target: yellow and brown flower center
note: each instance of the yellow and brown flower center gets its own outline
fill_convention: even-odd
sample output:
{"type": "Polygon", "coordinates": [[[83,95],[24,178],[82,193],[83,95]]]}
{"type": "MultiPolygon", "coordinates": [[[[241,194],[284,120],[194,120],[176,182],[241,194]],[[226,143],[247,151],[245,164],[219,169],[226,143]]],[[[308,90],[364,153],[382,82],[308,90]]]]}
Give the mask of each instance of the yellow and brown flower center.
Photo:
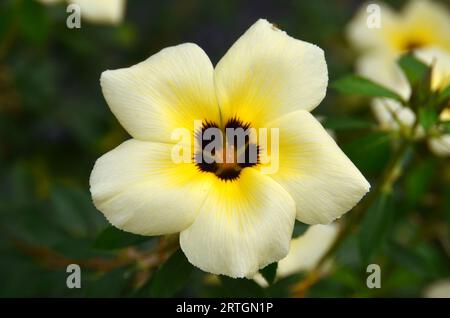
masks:
{"type": "Polygon", "coordinates": [[[194,156],[194,161],[197,167],[203,172],[207,172],[214,173],[220,180],[233,180],[237,179],[244,168],[257,165],[259,160],[259,150],[258,146],[252,139],[251,125],[243,122],[237,118],[230,118],[222,128],[214,122],[206,121],[203,124],[201,130],[196,132],[195,138],[198,146],[194,156]]]}

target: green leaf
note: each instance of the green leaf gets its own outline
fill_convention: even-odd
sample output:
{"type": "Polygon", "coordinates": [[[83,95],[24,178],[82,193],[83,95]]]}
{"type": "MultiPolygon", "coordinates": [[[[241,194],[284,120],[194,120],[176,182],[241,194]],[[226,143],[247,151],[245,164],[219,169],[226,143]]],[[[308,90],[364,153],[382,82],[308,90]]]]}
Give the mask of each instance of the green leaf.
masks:
{"type": "Polygon", "coordinates": [[[309,227],[309,225],[308,225],[297,220],[296,219],[294,226],[293,235],[292,233],[292,238],[296,238],[304,234],[309,227]]]}
{"type": "Polygon", "coordinates": [[[0,18],[0,38],[2,39],[6,39],[8,34],[13,26],[14,20],[13,10],[11,10],[10,6],[12,5],[4,3],[0,5],[0,13],[1,11],[0,18]]]}
{"type": "Polygon", "coordinates": [[[430,159],[422,162],[412,168],[410,172],[406,174],[405,181],[405,186],[407,201],[408,203],[413,205],[417,203],[423,196],[426,192],[429,187],[432,180],[434,176],[436,166],[434,160],[430,159]]]}
{"type": "Polygon", "coordinates": [[[352,94],[373,97],[384,97],[394,99],[404,103],[404,102],[401,96],[391,90],[368,79],[355,75],[349,75],[332,83],[331,87],[344,94],[352,94]]]}
{"type": "Polygon", "coordinates": [[[450,134],[450,121],[448,121],[440,123],[440,125],[442,128],[444,133],[446,134],[450,134]]]}
{"type": "Polygon", "coordinates": [[[328,129],[336,130],[340,130],[363,129],[369,129],[374,127],[375,125],[372,121],[368,121],[357,118],[345,117],[326,117],[323,121],[323,126],[328,129]]]}
{"type": "Polygon", "coordinates": [[[44,6],[34,1],[22,1],[19,10],[19,14],[20,28],[25,39],[35,45],[39,46],[43,45],[47,38],[50,31],[50,23],[48,18],[46,14],[44,6]]]}
{"type": "Polygon", "coordinates": [[[130,275],[128,267],[121,267],[104,273],[98,274],[82,274],[82,289],[85,293],[84,297],[93,297],[108,298],[125,296],[126,288],[130,283],[130,275]]]}
{"type": "Polygon", "coordinates": [[[280,297],[286,298],[291,296],[291,287],[296,283],[304,279],[305,273],[298,273],[291,275],[279,279],[271,285],[264,289],[265,294],[269,297],[274,298],[282,298],[280,297]]]}
{"type": "Polygon", "coordinates": [[[152,239],[152,237],[138,235],[123,231],[116,228],[112,226],[109,226],[98,236],[94,243],[94,248],[99,249],[111,250],[112,249],[118,249],[133,245],[136,245],[148,241],[152,239]]]}
{"type": "Polygon", "coordinates": [[[433,270],[433,265],[430,265],[426,258],[420,251],[417,247],[411,246],[404,246],[398,243],[394,242],[390,242],[386,249],[386,253],[389,257],[391,259],[400,266],[411,272],[423,277],[429,277],[430,275],[434,275],[433,270]]]}
{"type": "Polygon", "coordinates": [[[412,87],[416,87],[427,75],[429,71],[429,67],[425,64],[417,59],[414,55],[409,53],[409,54],[404,55],[397,61],[400,67],[404,73],[412,87]]]}
{"type": "Polygon", "coordinates": [[[189,262],[180,248],[161,266],[155,274],[151,283],[150,294],[153,297],[170,297],[174,295],[186,285],[194,270],[194,267],[189,262]]]}
{"type": "Polygon", "coordinates": [[[428,107],[423,107],[419,109],[419,118],[420,124],[425,128],[423,129],[427,130],[438,122],[438,115],[435,109],[428,107]]]}
{"type": "Polygon", "coordinates": [[[439,100],[442,104],[443,103],[450,100],[450,85],[446,87],[439,92],[439,100]]]}
{"type": "Polygon", "coordinates": [[[364,262],[368,262],[373,255],[375,254],[386,238],[391,227],[394,211],[392,198],[390,194],[384,194],[383,192],[367,210],[362,222],[359,235],[360,251],[361,256],[364,262]]]}
{"type": "Polygon", "coordinates": [[[269,285],[273,284],[274,281],[276,277],[276,275],[278,264],[279,263],[275,262],[271,264],[270,264],[262,269],[261,268],[260,272],[266,281],[269,285]]]}
{"type": "Polygon", "coordinates": [[[390,142],[392,138],[392,133],[375,131],[356,138],[350,142],[343,145],[342,148],[359,169],[363,170],[363,172],[379,172],[387,163],[391,151],[390,142]]]}
{"type": "Polygon", "coordinates": [[[450,186],[446,186],[448,187],[444,190],[445,197],[444,202],[444,217],[446,221],[447,225],[447,232],[450,233],[450,186]]]}
{"type": "MultiPolygon", "coordinates": [[[[87,220],[84,216],[83,213],[86,207],[83,203],[83,198],[79,196],[79,192],[74,188],[59,184],[56,184],[52,186],[50,193],[51,210],[49,212],[53,221],[70,234],[77,236],[87,236],[88,224],[87,220]]],[[[90,203],[88,207],[93,207],[90,203]]],[[[95,213],[97,212],[93,211],[91,212],[95,213]]]]}

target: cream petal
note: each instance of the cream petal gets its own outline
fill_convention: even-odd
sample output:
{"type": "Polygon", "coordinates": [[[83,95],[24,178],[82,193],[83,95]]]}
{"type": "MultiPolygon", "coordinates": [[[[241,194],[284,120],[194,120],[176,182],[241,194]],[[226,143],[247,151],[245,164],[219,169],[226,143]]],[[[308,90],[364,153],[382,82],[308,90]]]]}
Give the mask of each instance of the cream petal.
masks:
{"type": "Polygon", "coordinates": [[[97,23],[117,25],[123,20],[123,18],[125,11],[125,0],[69,0],[69,3],[75,4],[80,6],[81,10],[81,18],[91,22],[97,23]]]}
{"type": "Polygon", "coordinates": [[[192,132],[194,128],[194,120],[206,119],[211,121],[218,122],[220,118],[219,108],[215,98],[213,78],[213,67],[209,59],[202,49],[194,44],[187,43],[173,47],[166,48],[142,62],[129,68],[103,72],[101,79],[103,93],[108,104],[114,114],[126,130],[136,139],[163,142],[173,142],[171,135],[175,128],[186,128],[192,132]]]}
{"type": "Polygon", "coordinates": [[[114,226],[129,232],[145,235],[156,235],[179,232],[188,227],[193,221],[208,191],[212,174],[201,174],[192,163],[185,163],[175,164],[171,159],[172,145],[160,143],[145,142],[132,139],[125,142],[101,157],[96,162],[90,177],[90,189],[95,205],[114,226]]]}
{"type": "Polygon", "coordinates": [[[295,218],[295,203],[288,193],[279,185],[270,178],[262,175],[253,168],[244,168],[238,180],[228,183],[217,178],[194,223],[180,234],[180,243],[182,249],[191,263],[204,271],[235,277],[250,277],[261,268],[286,256],[288,251],[295,218]]]}
{"type": "Polygon", "coordinates": [[[269,124],[269,128],[279,128],[279,170],[270,176],[287,190],[295,200],[298,220],[308,224],[327,224],[348,211],[369,191],[370,185],[364,177],[315,118],[309,113],[305,111],[297,111],[279,118],[269,124]]]}
{"type": "Polygon", "coordinates": [[[223,117],[224,119],[237,115],[242,120],[252,123],[253,127],[263,127],[265,121],[278,117],[282,114],[300,109],[313,110],[325,96],[328,79],[327,67],[323,50],[312,44],[295,39],[278,29],[267,21],[260,19],[253,25],[237,40],[218,64],[214,73],[217,94],[223,117]]]}
{"type": "Polygon", "coordinates": [[[436,155],[442,157],[449,157],[450,155],[450,134],[446,134],[439,137],[434,137],[429,139],[428,141],[428,145],[431,151],[436,155]]]}
{"type": "Polygon", "coordinates": [[[292,240],[290,245],[290,249],[288,255],[278,263],[277,276],[280,277],[284,277],[302,271],[308,271],[314,268],[322,257],[328,250],[336,238],[338,232],[338,228],[336,224],[320,225],[316,225],[310,226],[304,234],[299,237],[292,240]]]}

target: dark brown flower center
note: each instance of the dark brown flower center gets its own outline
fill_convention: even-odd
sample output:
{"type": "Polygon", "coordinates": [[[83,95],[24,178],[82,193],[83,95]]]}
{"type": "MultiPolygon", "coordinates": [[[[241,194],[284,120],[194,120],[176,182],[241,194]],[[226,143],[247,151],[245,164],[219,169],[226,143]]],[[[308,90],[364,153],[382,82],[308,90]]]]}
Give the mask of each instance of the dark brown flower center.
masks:
{"type": "Polygon", "coordinates": [[[201,130],[197,131],[195,135],[197,147],[194,156],[194,161],[200,171],[213,173],[221,180],[231,181],[239,178],[241,171],[245,168],[257,165],[259,160],[259,149],[257,144],[253,141],[252,134],[252,130],[250,124],[243,122],[237,118],[233,117],[227,121],[224,127],[219,127],[216,123],[204,120],[201,130]]]}

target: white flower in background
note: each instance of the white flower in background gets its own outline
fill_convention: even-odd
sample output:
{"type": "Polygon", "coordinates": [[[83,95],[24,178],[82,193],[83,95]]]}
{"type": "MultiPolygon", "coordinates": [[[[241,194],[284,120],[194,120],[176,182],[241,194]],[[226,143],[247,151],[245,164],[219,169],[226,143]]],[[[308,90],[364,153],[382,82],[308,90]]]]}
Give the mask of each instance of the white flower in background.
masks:
{"type": "MultiPolygon", "coordinates": [[[[328,250],[334,241],[338,233],[338,226],[335,224],[330,224],[328,225],[314,225],[309,227],[304,234],[292,240],[291,241],[289,252],[287,256],[278,262],[278,266],[276,276],[279,279],[296,273],[309,271],[315,268],[321,258],[328,250]]],[[[256,282],[262,286],[267,286],[267,283],[260,273],[259,273],[253,277],[256,282]]],[[[327,271],[330,267],[325,266],[323,270],[327,271]]]]}
{"type": "MultiPolygon", "coordinates": [[[[412,0],[399,12],[395,12],[385,5],[379,4],[381,11],[381,28],[369,28],[367,24],[368,13],[366,11],[367,5],[363,5],[347,28],[347,35],[352,45],[362,53],[356,64],[357,73],[391,89],[407,100],[411,94],[411,88],[396,62],[401,55],[409,51],[416,52],[416,55],[431,66],[434,57],[439,61],[434,70],[432,87],[434,90],[443,89],[448,81],[448,65],[450,50],[450,14],[446,7],[435,1],[421,0],[412,0]]],[[[403,106],[395,100],[376,98],[371,105],[376,117],[382,128],[389,130],[409,130],[416,120],[416,116],[412,110],[403,106]]],[[[430,149],[439,156],[450,156],[450,135],[438,135],[428,139],[430,149]]],[[[424,128],[419,125],[414,133],[417,138],[424,137],[424,128]]],[[[445,120],[445,115],[448,110],[444,110],[441,115],[441,120],[445,120]]]]}
{"type": "Polygon", "coordinates": [[[442,280],[435,282],[426,288],[424,292],[424,297],[429,298],[450,298],[450,279],[446,279],[448,280],[442,280]]]}
{"type": "MultiPolygon", "coordinates": [[[[409,108],[403,106],[397,101],[391,99],[381,98],[373,99],[372,108],[375,116],[383,129],[391,130],[410,129],[416,120],[416,114],[409,108]]],[[[429,47],[416,50],[414,55],[420,60],[429,65],[433,65],[431,84],[432,91],[439,91],[450,85],[450,54],[436,48],[429,47]]],[[[430,150],[435,154],[439,156],[450,156],[450,134],[442,134],[437,131],[436,135],[429,136],[428,143],[430,150]]],[[[394,90],[406,99],[408,99],[411,93],[411,89],[406,79],[400,81],[396,78],[386,78],[382,80],[387,84],[386,86],[394,90]]],[[[450,105],[440,113],[439,119],[442,121],[450,121],[450,105]]],[[[424,129],[419,125],[415,132],[415,136],[419,138],[424,137],[424,129]]]]}
{"type": "Polygon", "coordinates": [[[101,84],[106,101],[116,117],[133,138],[98,159],[90,177],[91,193],[96,206],[115,227],[131,232],[146,235],[158,235],[180,232],[180,246],[190,262],[204,271],[234,277],[249,277],[265,266],[285,257],[288,252],[295,219],[309,224],[330,223],[353,207],[369,189],[370,185],[320,124],[309,112],[315,108],[325,96],[328,79],[326,64],[323,51],[315,45],[292,38],[265,20],[258,20],[237,41],[214,68],[204,51],[196,45],[188,43],[164,49],[143,62],[128,68],[104,72],[101,77],[101,84]],[[170,137],[173,131],[180,128],[189,129],[192,139],[197,133],[193,127],[194,120],[200,120],[209,127],[215,127],[223,130],[228,127],[279,128],[279,170],[269,175],[261,173],[263,165],[258,163],[228,164],[198,162],[196,153],[188,163],[176,163],[172,161],[171,152],[176,142],[170,137]]]}
{"type": "Polygon", "coordinates": [[[87,21],[95,23],[116,25],[120,23],[123,19],[125,11],[125,0],[38,0],[45,4],[52,4],[62,2],[66,2],[70,4],[75,4],[80,6],[81,10],[81,17],[87,21]]]}
{"type": "Polygon", "coordinates": [[[437,47],[450,53],[450,13],[447,7],[437,1],[427,0],[410,0],[400,12],[396,12],[387,6],[379,3],[381,10],[381,28],[369,28],[367,24],[368,14],[366,10],[368,4],[362,6],[348,26],[347,35],[350,42],[362,55],[356,62],[357,73],[385,85],[389,83],[383,82],[385,78],[394,78],[402,82],[402,75],[395,63],[399,56],[409,51],[431,46],[437,47]]]}

